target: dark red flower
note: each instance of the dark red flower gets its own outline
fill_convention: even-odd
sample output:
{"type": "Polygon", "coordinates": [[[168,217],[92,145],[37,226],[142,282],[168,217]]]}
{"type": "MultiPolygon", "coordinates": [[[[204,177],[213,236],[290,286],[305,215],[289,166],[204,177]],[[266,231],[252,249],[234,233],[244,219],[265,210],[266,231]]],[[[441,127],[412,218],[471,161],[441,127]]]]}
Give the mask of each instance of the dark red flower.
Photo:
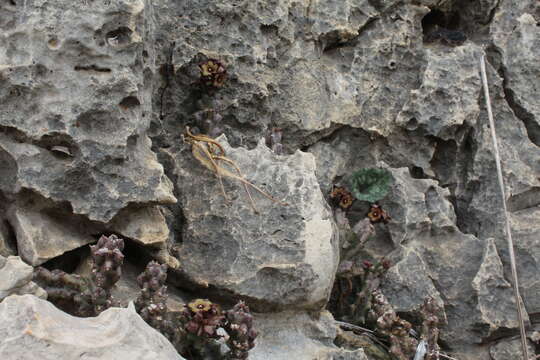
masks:
{"type": "Polygon", "coordinates": [[[212,87],[219,88],[223,86],[225,82],[227,77],[227,73],[225,68],[223,64],[219,60],[213,59],[209,59],[199,65],[201,79],[204,84],[212,87]]]}
{"type": "Polygon", "coordinates": [[[378,205],[376,204],[372,204],[369,212],[367,215],[371,222],[374,223],[382,222],[386,223],[390,220],[390,216],[378,205]]]}

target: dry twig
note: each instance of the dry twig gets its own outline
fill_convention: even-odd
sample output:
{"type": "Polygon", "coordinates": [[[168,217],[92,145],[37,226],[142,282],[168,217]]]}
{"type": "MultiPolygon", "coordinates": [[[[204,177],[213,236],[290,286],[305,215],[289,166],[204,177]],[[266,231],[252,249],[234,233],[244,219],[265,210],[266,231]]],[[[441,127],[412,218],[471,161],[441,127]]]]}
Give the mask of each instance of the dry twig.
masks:
{"type": "Polygon", "coordinates": [[[511,234],[511,228],[506,205],[506,198],[499,151],[494,119],[493,117],[487,79],[485,63],[485,56],[483,55],[480,61],[480,67],[488,117],[490,125],[493,144],[498,179],[502,201],[506,227],[507,243],[508,248],[513,282],[514,294],[516,303],[520,329],[521,341],[523,355],[523,359],[525,360],[529,359],[524,319],[520,294],[519,291],[519,286],[513,242],[511,234]]]}
{"type": "Polygon", "coordinates": [[[276,199],[252,183],[245,179],[236,163],[232,160],[226,157],[224,148],[215,140],[205,135],[195,135],[191,133],[189,127],[186,127],[186,132],[182,139],[192,145],[192,152],[194,157],[204,166],[215,173],[219,180],[222,193],[225,199],[229,201],[224,187],[222,178],[226,177],[238,180],[242,183],[250,201],[251,206],[256,214],[260,214],[249,191],[248,186],[254,189],[269,199],[279,204],[286,206],[289,204],[276,199]],[[231,167],[236,171],[236,175],[222,166],[223,162],[231,167]]]}

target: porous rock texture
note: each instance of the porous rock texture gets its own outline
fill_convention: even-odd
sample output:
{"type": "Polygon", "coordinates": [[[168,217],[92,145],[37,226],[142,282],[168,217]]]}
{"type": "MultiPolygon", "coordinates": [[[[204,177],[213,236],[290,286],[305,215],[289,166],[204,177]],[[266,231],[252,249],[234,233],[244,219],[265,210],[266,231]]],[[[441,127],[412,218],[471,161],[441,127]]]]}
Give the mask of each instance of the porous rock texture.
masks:
{"type": "Polygon", "coordinates": [[[128,358],[133,359],[145,359],[152,358],[168,360],[178,360],[183,359],[165,337],[147,325],[137,313],[132,305],[126,309],[112,308],[93,318],[76,318],[61,311],[48,302],[31,295],[11,296],[0,303],[0,316],[3,326],[0,330],[0,355],[5,359],[31,360],[36,359],[99,359],[108,360],[128,358]]]}
{"type": "Polygon", "coordinates": [[[261,334],[257,339],[257,345],[250,353],[250,359],[259,360],[315,359],[356,360],[368,360],[363,349],[347,350],[336,347],[333,342],[336,337],[336,329],[332,315],[326,311],[321,312],[315,319],[311,313],[286,311],[272,314],[256,314],[255,319],[255,325],[261,334]]]}
{"type": "Polygon", "coordinates": [[[22,295],[25,294],[32,294],[41,298],[46,298],[47,296],[46,292],[32,281],[33,268],[27,264],[26,264],[17,256],[4,257],[0,255],[0,301],[12,294],[22,295]]]}
{"type": "MultiPolygon", "coordinates": [[[[0,4],[0,255],[18,255],[30,265],[61,263],[102,234],[115,233],[126,238],[128,254],[136,262],[154,257],[169,264],[170,286],[181,286],[192,294],[229,303],[241,298],[261,314],[261,350],[280,342],[280,330],[298,340],[297,359],[313,360],[310,345],[324,358],[340,358],[332,344],[329,315],[323,311],[338,264],[338,234],[326,199],[333,184],[345,181],[357,168],[386,167],[396,180],[388,196],[379,203],[393,218],[387,225],[378,225],[363,254],[374,258],[386,256],[392,263],[381,288],[397,311],[418,325],[418,309],[428,295],[444,308],[441,336],[444,351],[461,360],[504,359],[518,330],[495,161],[478,66],[481,55],[486,55],[491,98],[497,131],[524,309],[532,330],[540,321],[540,101],[537,94],[540,74],[540,4],[534,0],[391,0],[385,1],[363,0],[90,0],[75,2],[44,0],[8,0],[0,4]],[[208,133],[208,124],[200,122],[200,113],[215,114],[213,128],[228,157],[236,162],[246,179],[289,205],[275,203],[250,189],[260,215],[254,213],[238,179],[223,178],[230,204],[224,200],[216,174],[193,157],[190,146],[180,138],[186,126],[208,133]],[[220,89],[205,87],[200,80],[199,63],[216,58],[226,69],[227,79],[220,89]],[[274,154],[262,141],[276,127],[283,132],[283,154],[274,154]],[[461,42],[443,36],[431,41],[440,29],[457,31],[461,42]],[[300,323],[312,325],[293,327],[286,322],[283,312],[300,323]],[[312,327],[324,328],[324,342],[312,327]]],[[[354,204],[350,218],[365,216],[365,206],[354,204]]],[[[254,348],[253,357],[264,358],[264,353],[254,348]]]]}
{"type": "Polygon", "coordinates": [[[250,298],[258,311],[268,308],[279,309],[298,307],[319,309],[324,306],[329,296],[338,262],[337,240],[333,233],[331,212],[323,197],[315,175],[315,161],[311,154],[298,151],[291,155],[277,156],[261,141],[256,148],[250,151],[243,148],[231,148],[225,138],[219,139],[230,159],[240,165],[247,178],[263,188],[284,204],[274,202],[248,187],[253,197],[255,206],[261,215],[255,214],[244,188],[238,180],[226,178],[226,194],[232,199],[229,204],[220,192],[217,177],[191,158],[189,153],[178,156],[177,184],[181,191],[184,208],[185,223],[182,248],[179,254],[184,272],[196,282],[209,284],[228,290],[238,296],[250,298]],[[207,261],[212,258],[218,261],[207,261]]]}

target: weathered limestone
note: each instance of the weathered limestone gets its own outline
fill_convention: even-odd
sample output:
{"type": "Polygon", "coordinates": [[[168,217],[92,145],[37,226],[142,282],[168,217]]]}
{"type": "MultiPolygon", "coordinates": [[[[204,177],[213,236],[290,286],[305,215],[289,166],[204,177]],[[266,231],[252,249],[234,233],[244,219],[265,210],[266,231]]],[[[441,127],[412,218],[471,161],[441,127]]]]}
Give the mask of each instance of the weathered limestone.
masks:
{"type": "Polygon", "coordinates": [[[33,360],[37,357],[45,360],[91,358],[107,360],[126,358],[140,360],[151,358],[173,360],[183,359],[175,350],[165,337],[149,326],[135,311],[132,305],[127,309],[121,308],[110,308],[94,318],[79,318],[71,316],[59,310],[50,303],[30,295],[10,296],[0,304],[0,320],[3,325],[0,329],[0,357],[7,359],[33,360]]]}

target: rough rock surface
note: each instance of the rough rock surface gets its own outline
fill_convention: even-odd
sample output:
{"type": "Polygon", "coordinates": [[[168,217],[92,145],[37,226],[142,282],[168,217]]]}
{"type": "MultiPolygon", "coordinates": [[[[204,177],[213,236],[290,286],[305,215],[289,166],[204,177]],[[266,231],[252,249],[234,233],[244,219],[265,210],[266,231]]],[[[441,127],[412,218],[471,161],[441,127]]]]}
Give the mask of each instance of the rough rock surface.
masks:
{"type": "Polygon", "coordinates": [[[478,297],[478,310],[485,323],[489,324],[487,331],[487,336],[491,336],[493,330],[518,327],[517,311],[507,311],[504,309],[513,309],[517,308],[510,283],[504,278],[503,267],[493,239],[487,239],[486,246],[481,265],[472,283],[474,289],[478,297]]]}
{"type": "Polygon", "coordinates": [[[256,341],[256,346],[250,353],[249,359],[258,360],[285,360],[289,359],[308,360],[368,360],[362,349],[350,351],[336,347],[333,342],[336,337],[337,331],[333,318],[328,312],[324,311],[319,314],[287,311],[282,313],[259,314],[255,315],[255,326],[260,330],[260,334],[256,341]]]}
{"type": "Polygon", "coordinates": [[[145,5],[143,1],[122,1],[108,2],[95,7],[89,3],[66,3],[59,6],[40,1],[27,3],[5,2],[0,6],[2,36],[0,40],[0,100],[4,106],[0,118],[0,163],[5,164],[0,189],[8,193],[16,193],[28,189],[56,202],[69,202],[75,214],[83,214],[94,220],[107,222],[121,209],[130,203],[175,202],[171,185],[150,149],[150,141],[144,132],[150,118],[145,115],[148,109],[142,64],[142,37],[145,5]]]}
{"type": "Polygon", "coordinates": [[[11,235],[7,223],[7,221],[0,218],[0,256],[8,257],[8,256],[16,254],[16,246],[12,242],[12,233],[11,235]]]}
{"type": "MultiPolygon", "coordinates": [[[[491,360],[498,360],[517,359],[522,357],[521,343],[520,339],[505,339],[494,344],[490,349],[491,360]]],[[[529,354],[534,354],[534,350],[532,345],[529,341],[528,348],[529,354]]]]}
{"type": "Polygon", "coordinates": [[[3,325],[0,331],[0,355],[6,359],[30,360],[38,358],[46,360],[61,359],[76,359],[87,358],[108,360],[128,358],[133,359],[183,359],[175,350],[165,337],[146,324],[135,311],[132,305],[129,309],[114,308],[108,309],[95,318],[79,318],[73,317],[57,309],[50,303],[30,295],[8,297],[0,305],[0,318],[3,325]]]}
{"type": "MultiPolygon", "coordinates": [[[[331,216],[324,200],[333,184],[343,182],[358,168],[382,166],[391,170],[397,182],[381,204],[393,219],[388,225],[377,225],[377,235],[367,243],[365,254],[376,258],[386,256],[394,263],[383,282],[383,291],[400,313],[414,320],[425,296],[430,295],[443,305],[447,323],[440,330],[445,349],[459,360],[481,360],[511,356],[490,345],[505,344],[517,333],[502,210],[490,133],[478,69],[479,56],[485,55],[513,234],[523,302],[533,329],[540,323],[540,116],[537,79],[540,75],[540,4],[534,0],[387,0],[251,0],[104,0],[73,2],[44,0],[0,1],[0,225],[0,255],[18,255],[33,265],[64,257],[103,233],[116,233],[139,243],[129,255],[141,260],[150,255],[175,267],[175,283],[202,298],[209,293],[230,301],[241,295],[256,310],[289,310],[292,316],[304,317],[303,308],[321,308],[326,300],[337,264],[337,249],[331,216]],[[262,215],[254,215],[237,180],[224,180],[233,205],[225,205],[216,177],[194,159],[180,137],[186,126],[207,131],[195,115],[203,111],[218,115],[214,130],[227,136],[221,140],[248,179],[290,205],[284,208],[252,192],[262,215]],[[201,85],[199,63],[216,58],[226,67],[227,79],[222,89],[210,89],[201,85]],[[278,157],[260,143],[275,127],[282,129],[284,154],[278,157]],[[440,29],[452,31],[429,40],[440,29]]],[[[261,333],[261,344],[272,343],[284,324],[276,319],[274,327],[261,333]]],[[[365,216],[367,204],[355,204],[350,212],[351,219],[365,216]]],[[[295,332],[308,347],[310,325],[295,332]]]]}
{"type": "Polygon", "coordinates": [[[18,252],[23,259],[32,265],[36,266],[65,252],[95,241],[95,239],[86,234],[82,234],[68,222],[49,216],[38,209],[20,204],[9,209],[9,220],[14,229],[17,240],[17,244],[18,252]]]}
{"type": "Polygon", "coordinates": [[[233,200],[228,205],[221,193],[217,178],[211,171],[195,161],[187,151],[178,158],[180,171],[177,175],[177,183],[182,193],[181,200],[185,207],[184,214],[186,221],[182,248],[179,255],[183,271],[196,282],[225,289],[260,304],[257,308],[271,307],[275,308],[310,307],[320,308],[325,305],[331,289],[337,264],[338,252],[330,211],[318,186],[314,172],[315,164],[313,156],[299,151],[289,156],[277,156],[261,142],[255,149],[232,148],[222,136],[219,140],[229,158],[236,162],[249,181],[259,186],[287,205],[273,202],[250,188],[250,190],[260,214],[255,214],[243,187],[238,180],[225,178],[226,193],[233,200]],[[208,258],[217,259],[209,262],[208,258]]]}
{"type": "Polygon", "coordinates": [[[25,263],[17,256],[11,256],[7,257],[0,256],[0,301],[12,294],[20,295],[27,294],[32,294],[41,298],[46,298],[47,296],[45,291],[32,281],[33,268],[25,263]]]}

